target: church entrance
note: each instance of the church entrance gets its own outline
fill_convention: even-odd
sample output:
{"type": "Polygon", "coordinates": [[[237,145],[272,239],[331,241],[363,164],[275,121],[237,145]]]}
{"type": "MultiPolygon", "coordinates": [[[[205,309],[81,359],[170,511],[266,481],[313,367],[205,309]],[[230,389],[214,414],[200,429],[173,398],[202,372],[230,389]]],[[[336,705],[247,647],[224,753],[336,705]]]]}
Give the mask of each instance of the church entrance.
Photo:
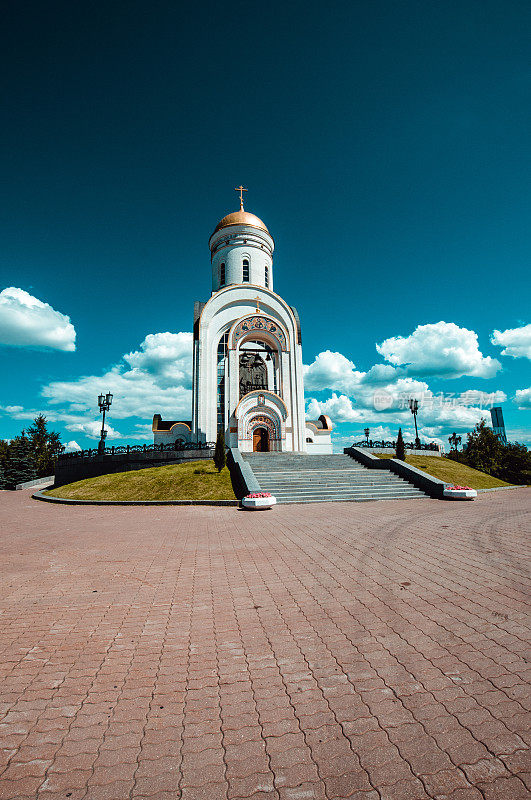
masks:
{"type": "Polygon", "coordinates": [[[256,428],[253,433],[253,452],[269,452],[269,431],[265,428],[256,428]]]}

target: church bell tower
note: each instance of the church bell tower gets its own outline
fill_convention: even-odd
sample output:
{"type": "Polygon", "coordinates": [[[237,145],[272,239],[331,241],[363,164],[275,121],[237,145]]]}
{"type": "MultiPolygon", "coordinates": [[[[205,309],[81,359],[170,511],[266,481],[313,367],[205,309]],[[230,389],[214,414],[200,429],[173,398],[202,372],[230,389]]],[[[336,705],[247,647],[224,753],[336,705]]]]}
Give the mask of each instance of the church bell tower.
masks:
{"type": "MultiPolygon", "coordinates": [[[[212,296],[205,302],[196,302],[194,308],[192,417],[189,436],[183,438],[195,442],[214,442],[219,430],[224,432],[226,444],[243,452],[260,451],[279,452],[284,451],[332,453],[330,438],[331,421],[323,415],[317,422],[305,422],[301,329],[297,311],[273,290],[273,237],[262,220],[244,209],[243,192],[247,190],[239,186],[240,209],[221,218],[209,239],[212,274],[212,296]]],[[[168,432],[188,423],[163,423],[159,416],[153,427],[156,440],[164,441],[164,425],[168,432]]]]}

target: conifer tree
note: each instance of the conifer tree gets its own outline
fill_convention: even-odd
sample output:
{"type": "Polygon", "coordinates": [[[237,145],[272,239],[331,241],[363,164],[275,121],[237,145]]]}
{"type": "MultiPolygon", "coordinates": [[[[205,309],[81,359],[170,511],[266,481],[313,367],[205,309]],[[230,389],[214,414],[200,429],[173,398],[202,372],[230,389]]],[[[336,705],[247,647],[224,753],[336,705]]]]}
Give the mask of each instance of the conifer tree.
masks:
{"type": "Polygon", "coordinates": [[[226,464],[226,460],[225,441],[223,431],[220,430],[217,435],[215,450],[213,459],[215,465],[219,473],[224,468],[226,464]]]}
{"type": "Polygon", "coordinates": [[[8,456],[5,462],[5,477],[8,488],[14,489],[17,484],[33,480],[37,477],[37,474],[30,443],[23,430],[21,435],[14,438],[10,443],[8,449],[8,456]]]}
{"type": "Polygon", "coordinates": [[[4,465],[3,461],[1,459],[0,462],[0,490],[5,489],[7,488],[7,484],[5,476],[4,465]]]}
{"type": "Polygon", "coordinates": [[[33,424],[28,428],[28,437],[33,456],[38,477],[48,476],[53,474],[55,467],[55,460],[63,448],[60,441],[60,434],[48,430],[46,417],[40,413],[34,420],[33,424]]]}
{"type": "Polygon", "coordinates": [[[405,447],[402,432],[400,427],[398,434],[396,445],[396,458],[405,461],[406,456],[405,455],[405,447]]]}

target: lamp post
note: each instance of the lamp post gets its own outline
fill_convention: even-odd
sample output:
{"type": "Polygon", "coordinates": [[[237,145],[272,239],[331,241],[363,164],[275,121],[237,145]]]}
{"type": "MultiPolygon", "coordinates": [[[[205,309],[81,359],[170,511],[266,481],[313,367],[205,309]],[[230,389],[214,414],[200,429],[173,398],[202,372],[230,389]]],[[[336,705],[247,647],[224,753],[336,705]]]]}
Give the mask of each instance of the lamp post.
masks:
{"type": "Polygon", "coordinates": [[[415,445],[416,449],[420,449],[420,440],[418,436],[417,421],[417,416],[419,405],[418,400],[414,399],[409,399],[409,407],[414,417],[416,436],[415,441],[415,445]]]}
{"type": "Polygon", "coordinates": [[[369,438],[370,430],[369,428],[365,428],[364,430],[364,434],[366,438],[367,446],[369,443],[369,438]]]}
{"type": "Polygon", "coordinates": [[[105,440],[107,433],[105,429],[105,414],[109,409],[112,403],[113,396],[110,392],[105,395],[101,394],[98,397],[98,404],[100,412],[103,412],[102,425],[101,432],[101,436],[98,447],[98,451],[101,453],[104,453],[105,447],[105,440]]]}

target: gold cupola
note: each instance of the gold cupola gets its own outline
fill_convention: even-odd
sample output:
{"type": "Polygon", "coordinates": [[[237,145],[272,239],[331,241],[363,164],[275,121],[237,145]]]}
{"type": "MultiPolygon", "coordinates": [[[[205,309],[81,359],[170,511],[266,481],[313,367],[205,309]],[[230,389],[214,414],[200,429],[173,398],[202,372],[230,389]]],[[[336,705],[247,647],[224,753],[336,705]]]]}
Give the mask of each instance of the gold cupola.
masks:
{"type": "Polygon", "coordinates": [[[266,233],[270,233],[263,221],[256,216],[244,210],[243,199],[243,192],[248,190],[241,185],[234,190],[240,193],[240,210],[236,212],[233,212],[223,217],[217,225],[212,235],[213,235],[223,228],[235,225],[245,225],[257,228],[266,232],[266,233]]]}
{"type": "Polygon", "coordinates": [[[244,210],[242,205],[239,211],[231,213],[222,218],[215,228],[214,233],[216,233],[223,228],[235,225],[245,225],[257,228],[266,232],[269,233],[268,229],[263,221],[253,214],[244,210]]]}

